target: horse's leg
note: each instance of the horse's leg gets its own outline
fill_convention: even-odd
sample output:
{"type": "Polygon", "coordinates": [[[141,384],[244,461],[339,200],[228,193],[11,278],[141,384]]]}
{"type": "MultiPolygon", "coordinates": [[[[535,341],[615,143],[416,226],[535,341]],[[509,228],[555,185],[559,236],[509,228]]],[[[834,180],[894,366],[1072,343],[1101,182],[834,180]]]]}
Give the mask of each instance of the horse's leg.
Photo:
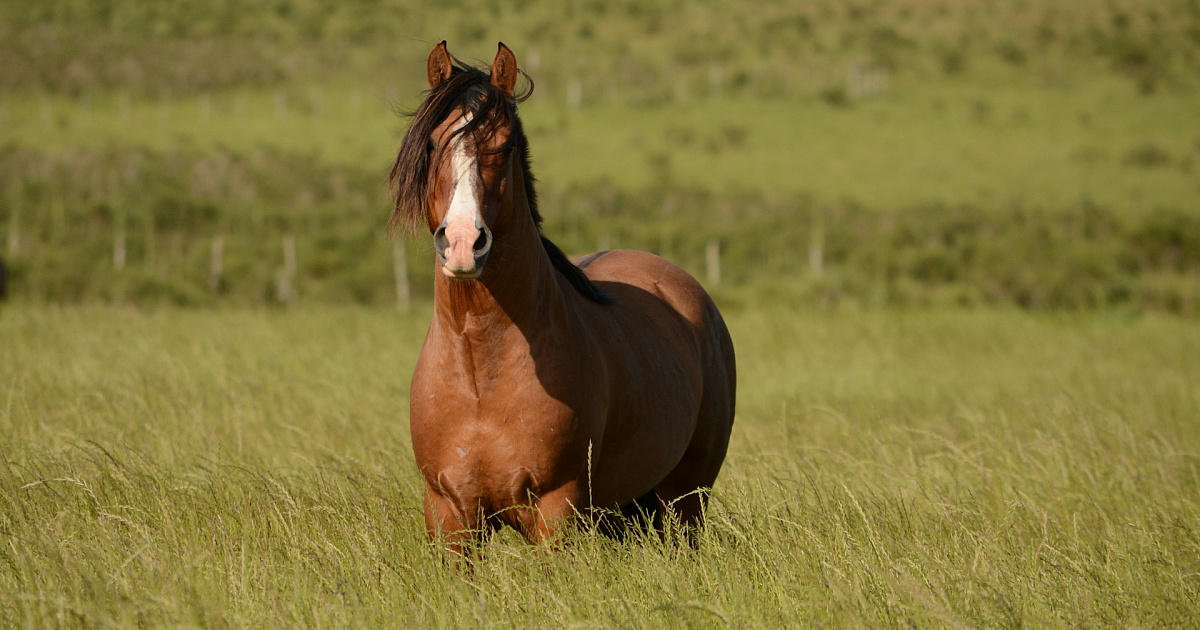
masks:
{"type": "Polygon", "coordinates": [[[726,455],[733,421],[733,395],[735,386],[731,365],[726,372],[718,368],[710,377],[699,410],[696,430],[681,461],[654,490],[664,508],[664,515],[669,510],[675,517],[693,545],[697,543],[696,535],[703,524],[709,493],[726,455]]]}
{"type": "Polygon", "coordinates": [[[582,506],[580,502],[582,498],[578,490],[578,484],[572,482],[552,491],[545,493],[535,500],[531,508],[522,511],[521,519],[521,531],[528,542],[537,544],[552,543],[558,539],[562,528],[570,522],[582,506]]]}
{"type": "Polygon", "coordinates": [[[447,548],[456,554],[467,559],[482,542],[486,534],[478,514],[460,514],[451,501],[435,491],[427,485],[425,489],[424,510],[427,532],[431,540],[443,540],[447,548]]]}
{"type": "Polygon", "coordinates": [[[690,534],[703,527],[708,498],[709,486],[697,486],[690,489],[675,490],[670,488],[665,488],[660,483],[661,493],[659,499],[663,508],[663,512],[657,520],[657,525],[661,528],[663,519],[668,512],[675,518],[682,529],[690,534]]]}

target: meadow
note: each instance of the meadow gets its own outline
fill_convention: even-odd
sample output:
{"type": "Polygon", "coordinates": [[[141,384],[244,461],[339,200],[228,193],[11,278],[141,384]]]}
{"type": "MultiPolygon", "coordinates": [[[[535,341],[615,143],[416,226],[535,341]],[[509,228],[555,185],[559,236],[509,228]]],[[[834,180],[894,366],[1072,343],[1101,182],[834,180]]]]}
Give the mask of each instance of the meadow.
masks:
{"type": "Polygon", "coordinates": [[[473,574],[453,572],[423,534],[419,478],[407,442],[407,379],[429,313],[400,316],[385,310],[321,308],[283,312],[21,306],[0,313],[0,505],[0,624],[9,627],[297,627],[397,626],[418,627],[796,627],[1188,627],[1200,621],[1200,392],[1200,334],[1191,322],[1165,316],[1035,315],[994,310],[919,312],[733,310],[727,314],[738,346],[741,389],[734,438],[697,550],[645,536],[618,543],[581,528],[551,555],[525,545],[511,530],[494,538],[473,574]]]}
{"type": "Polygon", "coordinates": [[[970,0],[764,1],[548,2],[352,0],[0,2],[0,255],[8,269],[8,300],[0,303],[0,627],[1191,627],[1200,625],[1200,393],[1200,2],[986,2],[970,0]],[[425,55],[443,37],[460,58],[490,60],[500,39],[511,46],[537,86],[520,111],[530,136],[547,235],[571,255],[616,246],[660,252],[703,279],[727,317],[738,350],[740,387],[733,443],[696,550],[647,534],[616,543],[582,526],[551,554],[526,545],[511,530],[498,534],[471,572],[455,571],[425,536],[407,421],[409,379],[430,314],[432,248],[424,235],[388,241],[386,175],[410,111],[425,88],[425,55]]]}
{"type": "MultiPolygon", "coordinates": [[[[0,220],[13,297],[34,302],[267,306],[284,302],[381,305],[396,302],[393,251],[380,228],[389,210],[384,178],[410,111],[425,90],[424,58],[443,36],[462,59],[489,59],[501,38],[513,47],[536,88],[522,108],[551,237],[573,255],[608,246],[653,249],[704,275],[706,247],[714,240],[723,249],[723,291],[746,301],[781,295],[794,302],[852,301],[862,305],[1000,305],[1049,310],[1108,308],[1200,313],[1200,187],[1196,167],[1200,154],[1200,11],[1195,2],[1116,2],[1096,7],[1063,0],[1021,4],[966,2],[762,3],[752,11],[720,3],[533,3],[512,8],[487,0],[417,8],[406,1],[190,3],[157,8],[126,0],[0,4],[0,220]],[[802,283],[787,282],[800,271],[814,277],[802,283]]],[[[430,252],[425,238],[407,247],[407,267],[422,270],[430,252]]],[[[417,299],[428,298],[427,274],[412,271],[407,278],[417,299]]]]}

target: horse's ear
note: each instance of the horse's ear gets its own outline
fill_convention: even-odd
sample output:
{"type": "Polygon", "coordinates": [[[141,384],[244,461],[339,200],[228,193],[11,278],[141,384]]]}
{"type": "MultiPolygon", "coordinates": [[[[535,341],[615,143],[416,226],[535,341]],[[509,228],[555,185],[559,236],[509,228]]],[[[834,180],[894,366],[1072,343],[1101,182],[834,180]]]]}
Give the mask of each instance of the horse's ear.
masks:
{"type": "Polygon", "coordinates": [[[452,68],[451,57],[447,51],[446,42],[444,39],[432,49],[427,62],[427,69],[428,81],[431,89],[435,88],[452,75],[452,68]]]}
{"type": "Polygon", "coordinates": [[[490,79],[491,84],[502,91],[506,95],[511,96],[515,87],[518,73],[516,55],[501,41],[498,47],[498,52],[492,65],[490,79]]]}

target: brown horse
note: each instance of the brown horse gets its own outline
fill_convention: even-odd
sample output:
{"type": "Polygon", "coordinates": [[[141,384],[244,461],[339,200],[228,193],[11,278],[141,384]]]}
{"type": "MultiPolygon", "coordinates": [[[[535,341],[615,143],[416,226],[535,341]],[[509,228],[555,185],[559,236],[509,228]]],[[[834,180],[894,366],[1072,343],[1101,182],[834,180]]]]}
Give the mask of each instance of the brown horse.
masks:
{"type": "Polygon", "coordinates": [[[735,363],[732,340],[714,303],[694,278],[662,258],[636,251],[605,251],[571,261],[542,234],[526,140],[515,106],[529,94],[513,94],[520,72],[514,54],[502,43],[490,71],[464,65],[448,54],[444,41],[428,57],[429,94],[417,110],[403,140],[389,179],[395,198],[392,228],[428,226],[436,249],[434,314],[411,383],[411,432],[416,461],[425,480],[425,517],[429,534],[461,552],[504,523],[518,529],[529,542],[547,541],[575,513],[595,514],[600,509],[652,508],[659,528],[664,510],[671,510],[685,526],[701,525],[708,494],[724,459],[734,419],[735,363]]]}

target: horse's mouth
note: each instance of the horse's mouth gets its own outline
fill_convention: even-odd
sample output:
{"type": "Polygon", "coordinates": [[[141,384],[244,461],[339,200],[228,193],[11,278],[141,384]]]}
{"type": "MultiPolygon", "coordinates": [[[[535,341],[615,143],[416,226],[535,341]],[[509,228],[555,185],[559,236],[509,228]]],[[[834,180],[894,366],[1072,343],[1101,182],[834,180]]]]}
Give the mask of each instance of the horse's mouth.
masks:
{"type": "Polygon", "coordinates": [[[482,272],[481,267],[470,271],[455,271],[443,265],[441,268],[443,275],[449,279],[463,281],[478,279],[482,272]]]}

